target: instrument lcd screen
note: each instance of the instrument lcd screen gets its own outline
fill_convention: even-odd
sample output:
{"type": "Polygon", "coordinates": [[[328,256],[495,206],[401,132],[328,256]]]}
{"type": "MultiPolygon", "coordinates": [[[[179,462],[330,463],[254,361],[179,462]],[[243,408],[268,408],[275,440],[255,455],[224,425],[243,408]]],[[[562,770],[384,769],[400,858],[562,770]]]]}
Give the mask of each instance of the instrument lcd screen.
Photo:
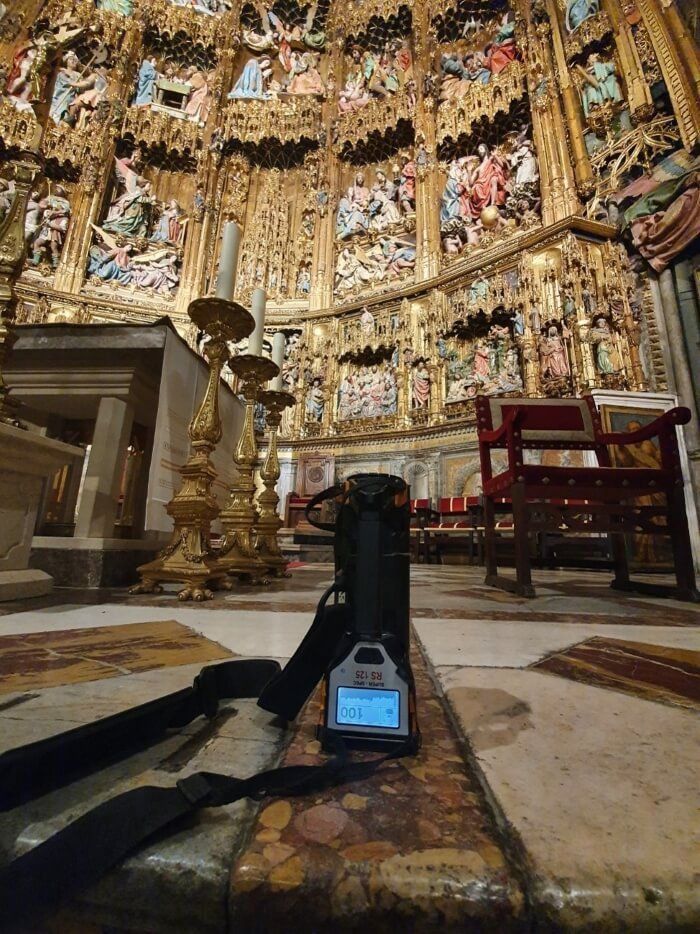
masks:
{"type": "Polygon", "coordinates": [[[337,691],[336,722],[340,725],[375,727],[393,729],[399,729],[400,692],[393,690],[369,689],[340,686],[337,691]]]}

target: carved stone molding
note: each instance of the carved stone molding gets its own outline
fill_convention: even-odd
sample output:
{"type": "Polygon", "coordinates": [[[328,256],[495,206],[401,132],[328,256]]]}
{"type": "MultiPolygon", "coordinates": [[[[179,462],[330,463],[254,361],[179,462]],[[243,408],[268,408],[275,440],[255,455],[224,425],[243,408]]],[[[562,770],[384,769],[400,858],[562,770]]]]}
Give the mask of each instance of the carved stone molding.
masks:
{"type": "Polygon", "coordinates": [[[352,113],[342,114],[336,119],[333,145],[336,152],[340,153],[347,144],[354,145],[369,138],[372,133],[384,134],[386,130],[395,127],[400,120],[412,121],[414,111],[404,90],[390,97],[379,99],[373,99],[361,109],[352,113]]]}
{"type": "Polygon", "coordinates": [[[0,98],[0,137],[6,148],[16,147],[22,149],[31,149],[38,141],[41,131],[32,110],[19,111],[7,98],[0,98]]]}
{"type": "Polygon", "coordinates": [[[123,135],[130,135],[138,142],[142,142],[151,147],[164,147],[167,152],[196,157],[200,148],[201,131],[197,122],[187,119],[183,119],[145,107],[129,107],[126,112],[122,129],[123,135]]]}
{"type": "Polygon", "coordinates": [[[448,137],[456,140],[460,134],[470,133],[472,126],[483,117],[491,120],[499,113],[508,112],[512,102],[521,98],[526,92],[526,70],[522,62],[516,61],[498,75],[492,77],[488,84],[473,82],[464,97],[442,103],[437,110],[436,119],[436,139],[438,144],[448,137]]]}
{"type": "Polygon", "coordinates": [[[577,28],[575,32],[567,36],[565,40],[565,53],[567,61],[581,54],[585,47],[594,42],[599,42],[611,32],[613,28],[607,13],[600,11],[600,12],[586,20],[577,28]]]}
{"type": "Polygon", "coordinates": [[[247,100],[232,100],[228,102],[223,113],[222,130],[223,139],[228,140],[237,139],[258,143],[264,139],[277,139],[283,142],[297,142],[303,137],[311,139],[317,139],[321,126],[321,108],[317,99],[298,96],[293,99],[281,99],[265,101],[247,100]]]}

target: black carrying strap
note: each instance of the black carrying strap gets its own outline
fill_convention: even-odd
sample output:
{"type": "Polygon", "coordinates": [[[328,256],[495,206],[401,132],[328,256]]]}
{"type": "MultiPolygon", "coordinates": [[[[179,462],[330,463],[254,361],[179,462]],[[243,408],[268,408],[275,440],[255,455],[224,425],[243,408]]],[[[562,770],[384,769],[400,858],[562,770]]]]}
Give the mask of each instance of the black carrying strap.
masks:
{"type": "Polygon", "coordinates": [[[243,780],[215,773],[199,772],[177,782],[176,787],[162,788],[151,786],[137,788],[106,801],[16,860],[0,872],[0,917],[7,923],[21,920],[49,908],[57,902],[73,896],[96,881],[131,852],[155,834],[170,828],[178,820],[204,807],[217,807],[249,796],[257,800],[274,796],[298,796],[327,787],[368,777],[389,759],[396,758],[411,751],[407,744],[380,758],[365,762],[347,763],[344,745],[339,740],[336,755],[321,766],[291,766],[268,770],[243,780]]]}
{"type": "Polygon", "coordinates": [[[305,508],[305,518],[311,525],[321,530],[334,532],[336,528],[336,523],[331,523],[323,522],[312,517],[310,512],[327,500],[332,499],[344,494],[344,501],[347,497],[348,491],[343,484],[337,484],[329,488],[314,495],[305,508]]]}
{"type": "Polygon", "coordinates": [[[280,665],[274,660],[252,659],[239,659],[203,667],[192,686],[76,728],[0,754],[0,811],[5,811],[58,787],[62,787],[81,775],[93,770],[111,759],[123,757],[155,741],[168,729],[181,727],[201,715],[212,717],[216,714],[220,700],[226,698],[258,697],[265,685],[280,672],[280,665]]]}
{"type": "Polygon", "coordinates": [[[304,703],[310,695],[334,658],[347,626],[346,604],[342,603],[327,606],[329,597],[342,591],[342,574],[340,579],[332,584],[324,593],[321,599],[312,625],[284,669],[274,675],[262,690],[258,703],[260,707],[287,720],[295,719],[304,703]]]}

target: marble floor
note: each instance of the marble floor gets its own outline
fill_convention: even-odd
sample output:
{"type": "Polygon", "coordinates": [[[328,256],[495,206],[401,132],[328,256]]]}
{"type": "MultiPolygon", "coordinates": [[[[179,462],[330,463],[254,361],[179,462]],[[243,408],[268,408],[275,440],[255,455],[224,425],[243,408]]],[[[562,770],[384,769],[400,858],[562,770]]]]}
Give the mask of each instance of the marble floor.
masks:
{"type": "MultiPolygon", "coordinates": [[[[538,572],[538,596],[531,601],[485,587],[480,568],[414,566],[411,601],[423,750],[362,782],[303,798],[253,804],[247,801],[213,812],[135,854],[75,902],[25,930],[45,932],[354,931],[371,924],[373,931],[557,930],[588,931],[687,931],[700,929],[700,794],[700,608],[679,602],[615,593],[604,572],[538,572]]],[[[56,591],[49,597],[0,606],[0,752],[189,685],[202,665],[231,656],[289,658],[308,628],[317,602],[331,575],[331,566],[305,565],[263,590],[242,586],[203,605],[179,604],[172,594],[131,597],[124,591],[56,591]]],[[[246,775],[281,762],[313,764],[324,760],[314,736],[318,700],[313,699],[293,729],[285,732],[250,700],[226,704],[214,722],[198,721],[129,758],[0,816],[0,861],[25,851],[107,796],[144,783],[171,785],[177,778],[201,769],[246,775]]]]}

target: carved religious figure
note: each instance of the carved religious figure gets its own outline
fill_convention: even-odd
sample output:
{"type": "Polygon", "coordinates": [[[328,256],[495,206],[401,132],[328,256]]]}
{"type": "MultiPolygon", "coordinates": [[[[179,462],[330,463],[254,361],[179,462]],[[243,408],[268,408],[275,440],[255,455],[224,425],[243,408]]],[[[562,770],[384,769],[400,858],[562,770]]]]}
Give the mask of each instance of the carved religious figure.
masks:
{"type": "Polygon", "coordinates": [[[75,86],[80,76],[80,62],[74,51],[70,50],[64,56],[63,63],[57,72],[49,108],[49,114],[54,123],[57,124],[68,117],[70,107],[76,96],[75,86]]]}
{"type": "Polygon", "coordinates": [[[413,371],[411,390],[411,404],[413,408],[424,408],[428,406],[430,397],[430,374],[424,360],[420,359],[413,371]]]}
{"type": "Polygon", "coordinates": [[[305,407],[307,421],[322,422],[325,405],[325,395],[321,385],[322,380],[316,376],[313,380],[307,392],[305,407]]]}
{"type": "Polygon", "coordinates": [[[119,193],[110,206],[107,218],[102,225],[103,229],[110,232],[138,237],[147,235],[150,211],[154,201],[150,183],[136,172],[137,154],[121,158],[115,157],[115,172],[118,184],[117,189],[119,193]]]}
{"type": "Polygon", "coordinates": [[[155,243],[169,243],[175,245],[181,245],[183,241],[187,219],[176,199],[172,199],[167,203],[163,203],[161,214],[156,227],[149,240],[155,243]]]}
{"type": "Polygon", "coordinates": [[[620,369],[618,357],[614,344],[612,331],[607,320],[601,317],[597,319],[594,326],[590,331],[590,339],[595,349],[595,362],[600,373],[606,375],[614,373],[620,369]]]}
{"type": "Polygon", "coordinates": [[[543,379],[556,379],[569,376],[569,365],[565,346],[558,329],[555,325],[550,325],[546,331],[540,337],[538,341],[538,351],[540,363],[540,372],[543,379]]]}
{"type": "Polygon", "coordinates": [[[246,64],[240,76],[234,85],[228,96],[229,99],[269,99],[268,82],[272,75],[271,59],[267,56],[263,56],[259,59],[250,58],[246,64]]]}
{"type": "Polygon", "coordinates": [[[594,109],[608,101],[616,104],[624,99],[622,94],[614,62],[601,60],[599,53],[591,52],[588,57],[586,67],[578,65],[576,67],[582,79],[580,90],[581,100],[585,116],[588,117],[594,109]]]}
{"type": "Polygon", "coordinates": [[[28,204],[28,215],[32,213],[29,229],[25,217],[25,234],[28,240],[29,264],[35,266],[39,265],[46,258],[54,269],[58,266],[70,219],[71,211],[65,188],[57,184],[45,198],[35,200],[36,192],[32,192],[28,204]]]}
{"type": "Polygon", "coordinates": [[[153,102],[155,86],[159,74],[156,65],[156,58],[152,56],[142,60],[138,73],[134,100],[134,104],[138,106],[148,106],[153,102]]]}

